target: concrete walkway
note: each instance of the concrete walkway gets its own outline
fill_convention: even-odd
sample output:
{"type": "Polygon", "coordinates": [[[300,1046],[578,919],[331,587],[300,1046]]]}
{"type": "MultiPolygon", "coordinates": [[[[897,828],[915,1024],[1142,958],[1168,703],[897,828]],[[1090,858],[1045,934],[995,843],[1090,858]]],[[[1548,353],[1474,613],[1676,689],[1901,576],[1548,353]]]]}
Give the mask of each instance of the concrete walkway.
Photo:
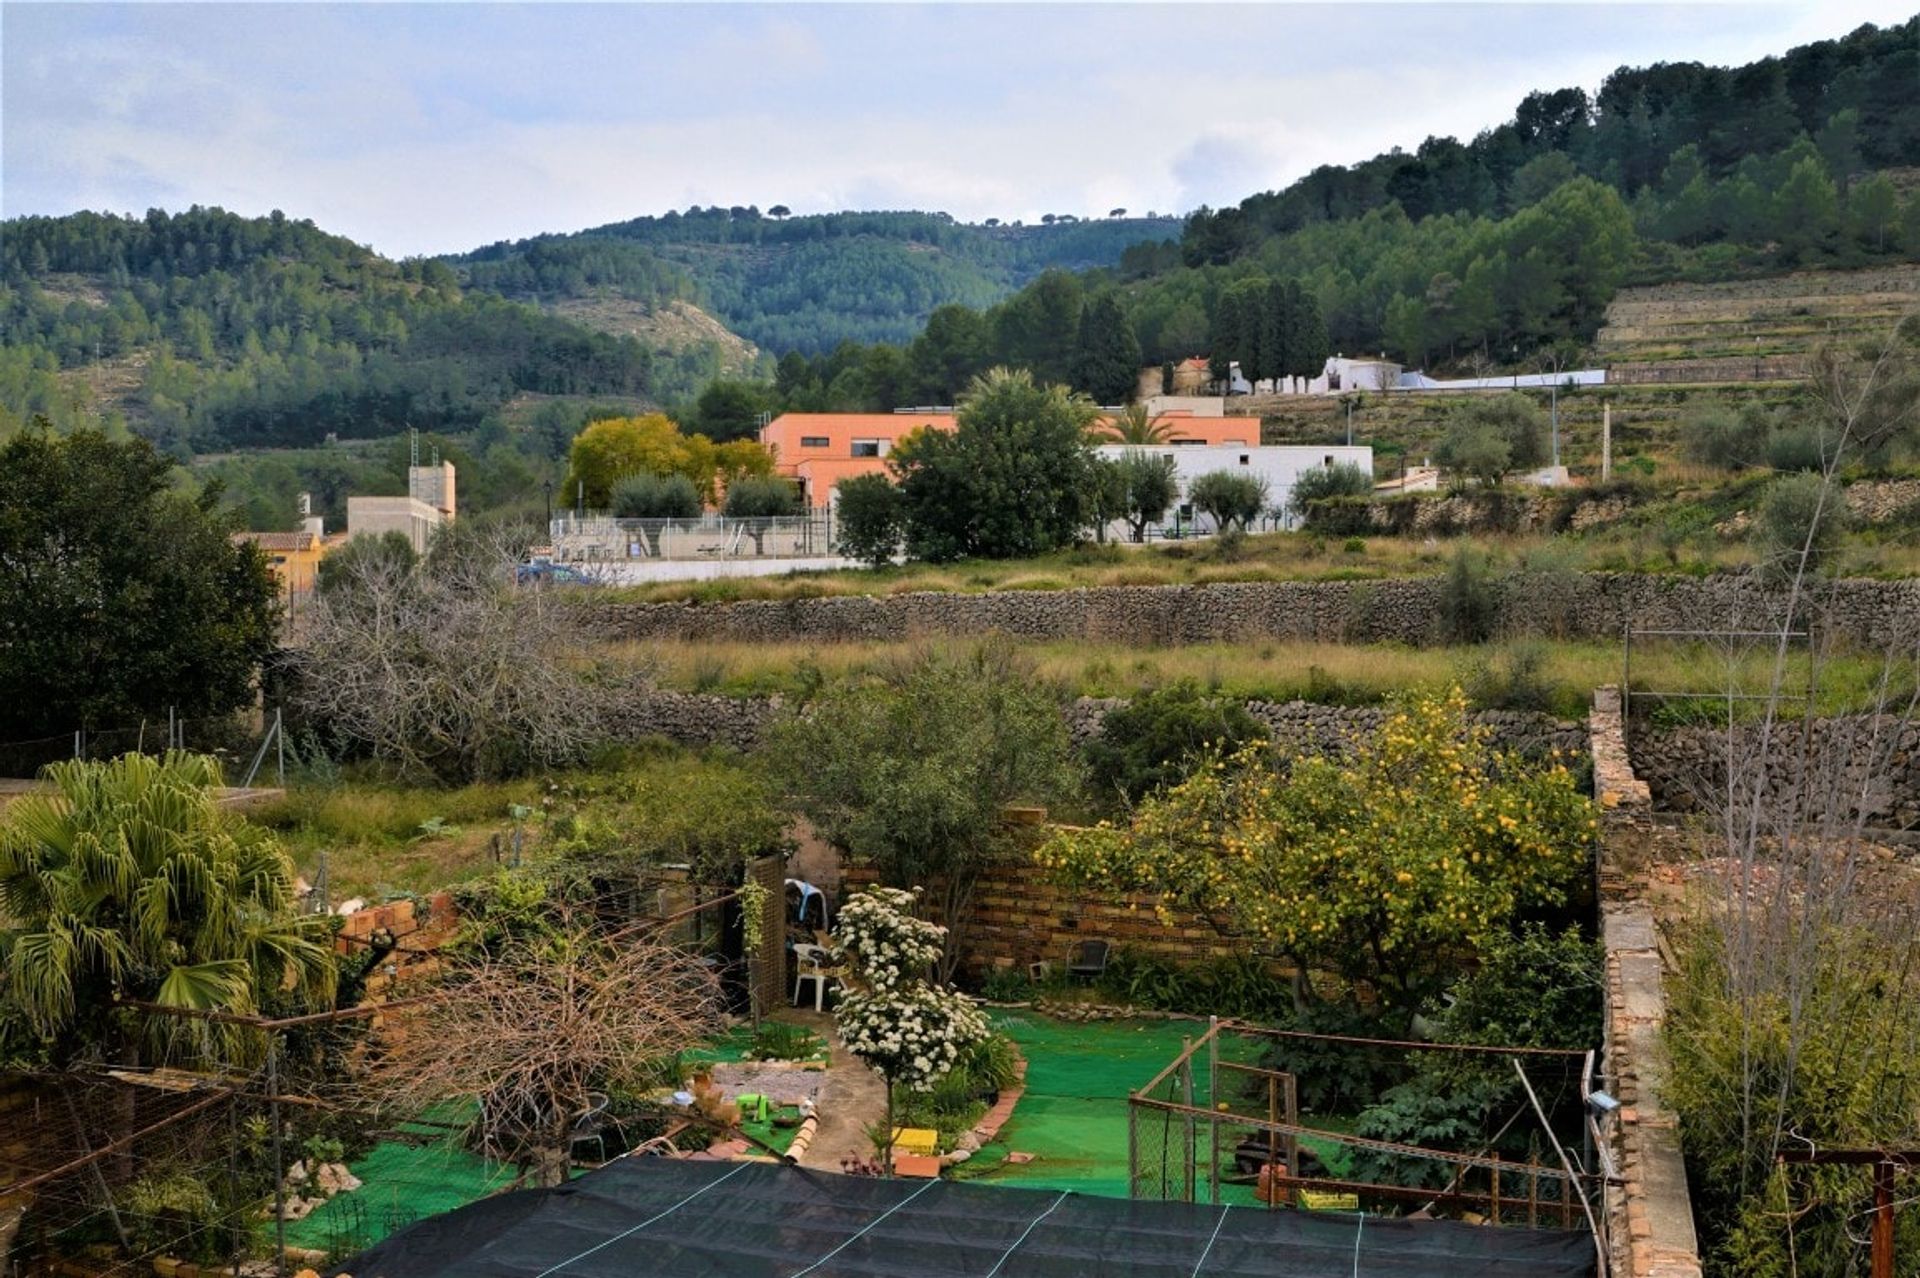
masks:
{"type": "Polygon", "coordinates": [[[831,1015],[798,1009],[781,1014],[781,1019],[799,1023],[822,1035],[831,1047],[830,1065],[823,1075],[815,1104],[820,1124],[812,1144],[799,1161],[800,1166],[835,1171],[840,1170],[842,1159],[852,1156],[870,1160],[874,1155],[866,1128],[884,1122],[886,1107],[885,1090],[879,1076],[846,1050],[835,1032],[831,1015]]]}

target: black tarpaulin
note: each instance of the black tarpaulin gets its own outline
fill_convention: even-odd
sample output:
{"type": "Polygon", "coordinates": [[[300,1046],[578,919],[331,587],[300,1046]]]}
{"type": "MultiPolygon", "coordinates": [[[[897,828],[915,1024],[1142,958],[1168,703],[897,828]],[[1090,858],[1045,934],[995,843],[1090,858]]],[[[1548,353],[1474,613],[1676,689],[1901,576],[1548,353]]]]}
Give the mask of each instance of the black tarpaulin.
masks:
{"type": "Polygon", "coordinates": [[[335,1272],[365,1278],[1095,1278],[1589,1278],[1595,1273],[1594,1243],[1588,1233],[1484,1227],[1444,1221],[1411,1221],[1340,1214],[1125,1200],[950,1182],[850,1177],[781,1165],[625,1158],[562,1187],[499,1196],[412,1225],[335,1272]]]}

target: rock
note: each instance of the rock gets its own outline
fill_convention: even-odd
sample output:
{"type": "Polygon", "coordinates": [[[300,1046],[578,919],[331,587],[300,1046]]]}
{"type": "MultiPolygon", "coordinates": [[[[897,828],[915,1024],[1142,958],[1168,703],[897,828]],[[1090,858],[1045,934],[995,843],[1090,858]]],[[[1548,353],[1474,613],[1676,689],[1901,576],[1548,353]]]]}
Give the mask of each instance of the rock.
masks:
{"type": "Polygon", "coordinates": [[[948,1163],[953,1164],[963,1163],[971,1159],[973,1152],[965,1149],[957,1149],[947,1156],[948,1163]]]}
{"type": "Polygon", "coordinates": [[[982,1141],[972,1130],[962,1134],[956,1141],[956,1151],[970,1154],[980,1148],[982,1141]]]}

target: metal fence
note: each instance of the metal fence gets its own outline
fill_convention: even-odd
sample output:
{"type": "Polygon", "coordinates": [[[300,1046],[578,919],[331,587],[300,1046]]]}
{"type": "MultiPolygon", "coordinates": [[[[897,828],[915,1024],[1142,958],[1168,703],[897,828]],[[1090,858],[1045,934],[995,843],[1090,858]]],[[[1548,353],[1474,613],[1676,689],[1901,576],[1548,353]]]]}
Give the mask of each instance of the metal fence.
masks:
{"type": "Polygon", "coordinates": [[[550,524],[551,555],[555,562],[590,564],[639,560],[695,560],[754,558],[821,558],[834,555],[835,523],[831,510],[823,508],[799,516],[741,519],[710,515],[694,519],[622,519],[599,515],[559,515],[550,524]]]}
{"type": "Polygon", "coordinates": [[[0,742],[0,779],[33,779],[46,765],[66,759],[111,759],[130,752],[159,756],[172,749],[215,756],[228,784],[247,787],[263,776],[283,785],[286,761],[285,744],[280,731],[280,712],[276,709],[246,711],[225,715],[188,718],[171,713],[138,722],[101,728],[81,728],[37,738],[0,742]]]}
{"type": "MultiPolygon", "coordinates": [[[[1339,1068],[1325,1049],[1345,1043],[1352,1051],[1403,1057],[1412,1052],[1453,1050],[1445,1045],[1384,1043],[1215,1022],[1129,1100],[1129,1196],[1144,1200],[1247,1204],[1268,1208],[1329,1208],[1387,1214],[1468,1215],[1488,1223],[1542,1228],[1597,1229],[1587,1205],[1606,1173],[1583,1170],[1579,1163],[1594,1156],[1576,1120],[1566,1134],[1581,1160],[1519,1158],[1499,1152],[1499,1132],[1464,1149],[1445,1149],[1363,1137],[1341,1129],[1352,1124],[1303,1114],[1298,1075],[1272,1066],[1274,1046],[1284,1040],[1311,1045],[1323,1067],[1339,1068]],[[1373,1174],[1334,1175],[1326,1164],[1354,1154],[1366,1156],[1373,1174]]],[[[1516,1059],[1538,1073],[1577,1083],[1591,1062],[1579,1053],[1473,1047],[1458,1050],[1485,1055],[1506,1071],[1516,1059]]]]}

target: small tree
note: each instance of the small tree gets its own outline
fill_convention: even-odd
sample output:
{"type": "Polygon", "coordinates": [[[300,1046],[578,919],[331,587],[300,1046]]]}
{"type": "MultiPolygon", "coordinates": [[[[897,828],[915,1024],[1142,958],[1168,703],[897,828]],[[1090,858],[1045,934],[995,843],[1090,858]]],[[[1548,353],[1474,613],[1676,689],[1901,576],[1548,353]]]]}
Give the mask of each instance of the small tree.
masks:
{"type": "Polygon", "coordinates": [[[854,860],[876,869],[887,885],[928,887],[939,920],[948,927],[944,972],[950,974],[957,962],[973,892],[982,871],[1012,850],[1004,809],[1020,802],[1046,802],[1074,792],[1077,780],[1064,723],[1054,696],[1004,642],[994,641],[956,655],[930,648],[863,681],[840,684],[810,706],[798,708],[774,726],[767,754],[792,800],[824,838],[854,860]]]}
{"type": "Polygon", "coordinates": [[[915,558],[943,562],[969,557],[1008,558],[1039,554],[1075,543],[1087,526],[1092,453],[1086,437],[1097,412],[1091,403],[1060,385],[1042,386],[1027,372],[999,368],[975,379],[960,404],[953,431],[918,430],[899,442],[889,461],[901,488],[908,551],[915,558]]]}
{"type": "Polygon", "coordinates": [[[132,753],[107,762],[66,761],[46,769],[54,792],[20,797],[0,824],[0,959],[4,959],[0,1011],[16,1010],[61,1066],[78,1055],[127,1063],[182,1063],[225,1068],[261,1056],[261,1037],[215,1021],[146,1017],[136,1030],[117,1004],[131,1000],[200,1012],[252,1015],[293,994],[310,1004],[330,1004],[337,978],[327,923],[296,910],[292,864],[272,835],[216,801],[220,770],[211,758],[171,752],[162,759],[132,753]]]}
{"type": "Polygon", "coordinates": [[[562,1185],[568,1172],[573,1127],[597,1091],[641,1092],[653,1085],[676,1054],[698,1045],[721,1025],[717,983],[691,955],[659,943],[613,943],[573,927],[530,940],[509,942],[496,953],[477,951],[452,959],[432,1004],[401,1016],[397,1032],[386,1034],[362,1084],[372,1102],[416,1112],[457,1097],[478,1102],[486,1143],[541,1185],[562,1185]]]}
{"type": "Polygon", "coordinates": [[[1488,484],[1499,484],[1509,473],[1533,469],[1545,463],[1545,426],[1538,408],[1531,399],[1516,393],[1487,398],[1476,398],[1455,407],[1449,427],[1435,455],[1445,468],[1466,474],[1488,484]]]}
{"type": "Polygon", "coordinates": [[[1225,533],[1237,527],[1244,531],[1259,517],[1267,505],[1268,487],[1264,478],[1238,471],[1222,470],[1204,474],[1193,480],[1188,489],[1188,500],[1198,509],[1212,516],[1219,531],[1225,533]]]}
{"type": "MultiPolygon", "coordinates": [[[[624,477],[615,483],[611,491],[611,507],[616,518],[651,521],[698,519],[703,510],[699,494],[690,480],[679,474],[663,475],[641,472],[624,477]]],[[[653,556],[658,557],[665,528],[663,524],[656,523],[643,529],[653,556]]]]}
{"type": "Polygon", "coordinates": [[[451,565],[409,567],[389,556],[361,556],[306,613],[306,642],[291,652],[288,670],[293,707],[322,733],[347,750],[366,752],[408,776],[449,781],[480,780],[577,760],[600,739],[612,692],[580,676],[580,628],[564,609],[515,599],[510,588],[515,560],[504,550],[494,556],[492,570],[479,569],[475,553],[465,552],[451,565]]]}
{"type": "Polygon", "coordinates": [[[871,474],[841,479],[836,486],[837,549],[843,554],[860,560],[876,568],[888,565],[899,551],[904,526],[904,503],[898,488],[883,475],[871,474]]]}
{"type": "MultiPolygon", "coordinates": [[[[1596,819],[1573,774],[1559,763],[1536,763],[1493,749],[1486,729],[1469,725],[1465,697],[1456,690],[1408,699],[1343,754],[1297,756],[1279,777],[1258,745],[1209,759],[1179,784],[1145,800],[1124,828],[1062,829],[1037,851],[1038,862],[1075,890],[1156,895],[1163,920],[1175,906],[1195,910],[1256,950],[1288,957],[1298,972],[1332,971],[1399,1008],[1416,1008],[1443,987],[1465,957],[1508,930],[1520,911],[1560,903],[1588,861],[1596,819]]],[[[1304,1002],[1309,990],[1299,980],[1295,996],[1304,1002]]]]}
{"type": "Polygon", "coordinates": [[[1266,740],[1267,730],[1236,701],[1206,694],[1195,681],[1186,680],[1136,696],[1129,705],[1107,713],[1098,736],[1085,747],[1093,793],[1132,804],[1155,791],[1185,779],[1195,762],[1209,750],[1230,754],[1247,744],[1266,740]]]}
{"type": "Polygon", "coordinates": [[[1133,542],[1144,542],[1146,527],[1162,519],[1179,496],[1176,468],[1171,458],[1142,451],[1129,451],[1118,462],[1125,477],[1127,496],[1125,514],[1133,542]]]}
{"type": "Polygon", "coordinates": [[[1126,471],[1120,462],[1095,456],[1091,465],[1091,482],[1088,500],[1089,514],[1097,542],[1105,543],[1108,524],[1127,516],[1129,497],[1126,471]]]}
{"type": "Polygon", "coordinates": [[[1751,541],[1757,571],[1765,582],[1778,586],[1803,577],[1810,580],[1828,566],[1837,553],[1845,527],[1846,505],[1834,499],[1833,489],[1821,475],[1808,473],[1779,478],[1768,488],[1755,513],[1751,541]]]}
{"type": "MultiPolygon", "coordinates": [[[[756,521],[792,516],[800,513],[801,500],[798,488],[788,479],[771,476],[747,476],[735,481],[726,490],[723,512],[727,518],[756,521]]],[[[764,553],[765,525],[757,522],[748,525],[746,531],[754,540],[757,555],[764,553]]]]}
{"type": "Polygon", "coordinates": [[[1323,500],[1371,498],[1373,491],[1372,477],[1358,465],[1350,463],[1337,463],[1308,469],[1296,479],[1288,497],[1288,510],[1296,516],[1311,518],[1312,503],[1323,500]]]}
{"type": "Polygon", "coordinates": [[[990,1029],[984,1015],[958,992],[933,987],[926,976],[944,953],[945,929],[913,916],[918,890],[876,887],[857,895],[841,909],[835,932],[836,952],[848,962],[847,992],[836,1007],[836,1024],[846,1049],[883,1076],[887,1093],[886,1132],[882,1162],[891,1172],[894,1124],[894,1089],[900,1085],[917,1092],[928,1091],[955,1066],[964,1051],[989,1037],[990,1029]]]}

